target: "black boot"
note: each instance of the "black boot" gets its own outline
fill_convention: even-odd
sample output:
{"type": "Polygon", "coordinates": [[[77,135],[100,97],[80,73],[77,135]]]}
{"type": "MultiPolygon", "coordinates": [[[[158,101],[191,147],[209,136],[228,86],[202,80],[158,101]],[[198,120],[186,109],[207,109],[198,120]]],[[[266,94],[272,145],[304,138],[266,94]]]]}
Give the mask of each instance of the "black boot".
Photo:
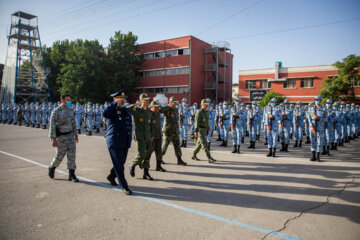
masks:
{"type": "Polygon", "coordinates": [[[288,144],[285,144],[285,152],[288,152],[288,144]]]}
{"type": "Polygon", "coordinates": [[[317,158],[316,158],[318,162],[321,162],[320,157],[320,152],[317,152],[317,158]]]}
{"type": "Polygon", "coordinates": [[[225,144],[225,140],[222,140],[222,144],[218,146],[224,146],[225,144]]]}
{"type": "Polygon", "coordinates": [[[327,155],[330,156],[331,155],[330,152],[330,146],[327,146],[327,155]]]}
{"type": "Polygon", "coordinates": [[[326,155],[327,154],[326,149],[326,147],[324,145],[323,148],[321,155],[326,155]]]}
{"type": "Polygon", "coordinates": [[[92,131],[88,131],[86,135],[88,136],[92,136],[92,131]]]}
{"type": "Polygon", "coordinates": [[[348,143],[349,142],[349,138],[347,136],[345,139],[345,143],[348,143]]]}
{"type": "Polygon", "coordinates": [[[143,179],[152,180],[154,179],[150,176],[149,172],[149,169],[148,168],[144,168],[144,170],[143,179]]]}
{"type": "Polygon", "coordinates": [[[265,142],[264,145],[268,145],[268,140],[269,139],[265,138],[265,142]]]}
{"type": "Polygon", "coordinates": [[[49,177],[53,179],[54,177],[56,167],[49,167],[48,169],[48,173],[49,177]]]}
{"type": "Polygon", "coordinates": [[[224,147],[227,147],[228,140],[225,140],[225,144],[224,147]]]}
{"type": "Polygon", "coordinates": [[[252,144],[252,149],[255,149],[255,143],[257,142],[253,141],[252,144]]]}
{"type": "Polygon", "coordinates": [[[300,149],[302,146],[302,141],[300,140],[299,145],[300,149]]]}
{"type": "Polygon", "coordinates": [[[256,140],[260,140],[259,137],[260,139],[260,135],[256,135],[256,140]]]}
{"type": "Polygon", "coordinates": [[[198,159],[196,155],[193,155],[192,158],[192,160],[200,161],[200,159],[198,159]]]}
{"type": "Polygon", "coordinates": [[[212,163],[216,162],[216,160],[210,156],[208,159],[209,164],[210,163],[212,163]]]}
{"type": "Polygon", "coordinates": [[[272,148],[269,148],[269,153],[265,156],[270,157],[272,156],[272,148]]]}
{"type": "Polygon", "coordinates": [[[237,145],[237,153],[240,154],[240,145],[237,145]]]}
{"type": "Polygon", "coordinates": [[[107,176],[107,180],[109,181],[110,185],[115,186],[117,186],[118,185],[115,180],[115,178],[111,176],[111,174],[107,176]]]}
{"type": "Polygon", "coordinates": [[[244,143],[244,137],[242,137],[241,140],[242,143],[244,143]]]}
{"type": "Polygon", "coordinates": [[[250,141],[250,146],[246,147],[249,149],[253,148],[253,143],[254,142],[250,141]]]}
{"type": "Polygon", "coordinates": [[[208,149],[210,152],[210,147],[211,143],[209,141],[208,143],[208,149]]]}
{"type": "Polygon", "coordinates": [[[298,147],[298,141],[297,139],[293,147],[298,147]]]}
{"type": "Polygon", "coordinates": [[[276,154],[276,148],[274,148],[272,153],[272,157],[277,157],[275,156],[276,154]]]}
{"type": "Polygon", "coordinates": [[[129,166],[130,174],[132,177],[135,177],[135,169],[136,165],[133,164],[129,166]]]}
{"type": "Polygon", "coordinates": [[[280,151],[285,151],[285,143],[283,143],[285,142],[281,143],[282,147],[280,151]]]}
{"type": "Polygon", "coordinates": [[[78,134],[81,134],[81,129],[79,129],[77,130],[78,134]]]}
{"type": "Polygon", "coordinates": [[[187,141],[185,139],[184,144],[185,149],[187,146],[187,141]]]}
{"type": "Polygon", "coordinates": [[[180,165],[186,166],[188,164],[182,160],[181,157],[178,157],[178,161],[177,164],[180,165]]]}
{"type": "Polygon", "coordinates": [[[310,137],[308,136],[305,138],[307,139],[305,143],[308,144],[310,143],[310,137]]]}
{"type": "Polygon", "coordinates": [[[161,162],[162,161],[157,161],[156,170],[157,171],[166,172],[166,171],[163,167],[162,169],[161,162]]]}
{"type": "Polygon", "coordinates": [[[234,145],[234,151],[233,149],[232,153],[237,153],[237,145],[234,145]]]}
{"type": "Polygon", "coordinates": [[[179,146],[182,147],[184,146],[184,141],[181,142],[183,143],[179,146]]]}
{"type": "Polygon", "coordinates": [[[331,146],[330,150],[334,150],[335,146],[333,141],[331,144],[331,146]]]}
{"type": "Polygon", "coordinates": [[[338,150],[337,147],[338,144],[336,143],[334,143],[334,150],[338,150]]]}
{"type": "Polygon", "coordinates": [[[96,131],[96,133],[99,133],[99,128],[97,128],[96,131]]]}
{"type": "Polygon", "coordinates": [[[316,151],[312,151],[312,158],[311,156],[310,161],[316,161],[315,152],[316,151]]]}
{"type": "Polygon", "coordinates": [[[69,179],[67,180],[75,182],[79,182],[79,181],[76,176],[75,173],[75,169],[69,169],[69,179]]]}

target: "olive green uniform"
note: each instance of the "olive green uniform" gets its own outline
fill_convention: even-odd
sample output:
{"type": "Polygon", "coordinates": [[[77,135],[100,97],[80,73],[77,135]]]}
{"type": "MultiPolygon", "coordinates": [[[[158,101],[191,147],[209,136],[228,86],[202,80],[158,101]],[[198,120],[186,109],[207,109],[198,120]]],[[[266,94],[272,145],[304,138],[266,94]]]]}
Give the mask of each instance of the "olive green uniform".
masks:
{"type": "Polygon", "coordinates": [[[199,152],[201,148],[203,148],[209,160],[211,157],[206,140],[209,130],[209,116],[208,111],[204,110],[205,109],[201,109],[196,113],[195,118],[195,130],[198,134],[196,145],[194,149],[193,156],[195,156],[199,152]]]}
{"type": "Polygon", "coordinates": [[[163,113],[165,119],[163,128],[165,135],[165,140],[162,147],[162,156],[166,153],[168,146],[172,140],[175,152],[175,154],[179,159],[182,155],[181,148],[180,149],[179,130],[179,129],[178,109],[167,106],[160,109],[160,112],[163,113]]]}
{"type": "Polygon", "coordinates": [[[149,147],[145,160],[149,162],[153,151],[155,151],[156,159],[157,162],[161,162],[162,160],[162,153],[161,149],[162,141],[161,122],[160,113],[158,112],[152,112],[150,128],[153,133],[153,140],[150,145],[150,149],[149,147]]]}
{"type": "Polygon", "coordinates": [[[152,112],[148,109],[143,109],[142,107],[138,107],[134,105],[130,105],[128,108],[133,117],[135,125],[135,138],[137,142],[137,149],[138,153],[133,162],[133,166],[139,165],[144,168],[149,168],[150,166],[149,159],[146,159],[146,155],[149,150],[151,144],[151,140],[153,133],[150,128],[152,112]]]}

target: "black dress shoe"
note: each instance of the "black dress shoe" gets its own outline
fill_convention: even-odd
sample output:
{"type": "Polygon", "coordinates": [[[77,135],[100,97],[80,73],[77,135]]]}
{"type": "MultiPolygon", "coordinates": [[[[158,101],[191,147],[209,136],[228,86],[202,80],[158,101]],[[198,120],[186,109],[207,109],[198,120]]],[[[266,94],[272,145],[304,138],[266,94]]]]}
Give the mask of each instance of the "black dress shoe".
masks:
{"type": "Polygon", "coordinates": [[[111,175],[107,176],[107,179],[110,183],[110,185],[115,186],[117,186],[118,185],[115,180],[116,179],[109,176],[111,175]]]}
{"type": "Polygon", "coordinates": [[[198,156],[192,156],[192,159],[198,161],[199,161],[201,160],[196,157],[198,156]]]}
{"type": "Polygon", "coordinates": [[[131,195],[132,193],[132,191],[127,187],[128,188],[123,188],[123,193],[124,191],[125,195],[131,195]]]}
{"type": "Polygon", "coordinates": [[[135,165],[131,165],[130,167],[129,165],[130,175],[133,177],[135,177],[135,168],[136,166],[135,165]]]}

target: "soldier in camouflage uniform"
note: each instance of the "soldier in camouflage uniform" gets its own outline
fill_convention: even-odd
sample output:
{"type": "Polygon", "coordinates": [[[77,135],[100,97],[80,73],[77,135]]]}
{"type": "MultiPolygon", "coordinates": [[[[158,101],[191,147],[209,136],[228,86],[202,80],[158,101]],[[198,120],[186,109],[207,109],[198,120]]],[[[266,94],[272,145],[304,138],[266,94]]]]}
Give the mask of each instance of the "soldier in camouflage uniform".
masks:
{"type": "Polygon", "coordinates": [[[216,160],[211,157],[210,152],[208,148],[206,138],[208,134],[209,130],[209,114],[207,110],[209,105],[209,103],[207,99],[203,99],[201,102],[201,109],[196,113],[195,118],[195,131],[194,135],[197,140],[194,150],[192,158],[194,160],[199,160],[196,155],[201,150],[199,149],[203,148],[206,154],[209,163],[214,163],[216,160]]]}
{"type": "Polygon", "coordinates": [[[180,146],[179,133],[179,127],[178,110],[176,109],[177,101],[175,97],[170,97],[169,102],[167,106],[160,109],[160,112],[164,114],[165,122],[164,121],[164,126],[165,140],[162,147],[162,155],[166,155],[165,154],[169,145],[172,140],[174,146],[175,154],[177,157],[178,161],[177,165],[186,165],[186,164],[181,158],[182,154],[180,146]]]}
{"type": "Polygon", "coordinates": [[[79,182],[80,181],[76,178],[75,173],[76,165],[75,161],[76,155],[76,143],[78,143],[78,136],[76,133],[76,124],[73,109],[69,108],[71,107],[70,95],[64,94],[60,96],[61,100],[61,105],[54,109],[51,115],[50,125],[49,128],[50,132],[49,135],[52,141],[52,146],[56,148],[56,154],[51,163],[49,167],[49,177],[54,178],[55,169],[57,168],[62,161],[66,153],[67,155],[67,163],[69,171],[69,181],[79,182]]]}
{"type": "Polygon", "coordinates": [[[151,145],[146,155],[145,161],[149,162],[152,154],[155,150],[156,160],[156,171],[158,171],[165,172],[166,170],[161,166],[162,160],[162,153],[161,149],[162,143],[161,119],[159,111],[160,104],[156,101],[153,101],[150,105],[150,109],[152,113],[150,127],[153,134],[153,139],[151,143],[151,145]]]}
{"type": "Polygon", "coordinates": [[[143,179],[154,180],[149,174],[149,168],[150,166],[149,161],[146,157],[148,151],[151,146],[151,142],[153,139],[153,134],[150,129],[151,118],[152,114],[148,107],[150,98],[144,93],[140,95],[141,106],[131,105],[127,107],[132,115],[134,120],[135,126],[135,136],[137,143],[137,149],[138,153],[136,157],[133,161],[133,163],[130,167],[130,174],[133,178],[135,175],[135,169],[136,165],[140,165],[140,168],[144,168],[143,179]]]}

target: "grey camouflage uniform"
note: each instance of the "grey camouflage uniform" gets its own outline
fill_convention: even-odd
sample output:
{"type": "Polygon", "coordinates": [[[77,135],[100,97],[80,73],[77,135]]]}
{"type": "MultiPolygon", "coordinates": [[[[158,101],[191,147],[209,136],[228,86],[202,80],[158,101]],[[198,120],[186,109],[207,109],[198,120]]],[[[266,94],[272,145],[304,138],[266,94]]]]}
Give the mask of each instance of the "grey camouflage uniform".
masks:
{"type": "Polygon", "coordinates": [[[51,163],[49,167],[58,167],[61,162],[67,153],[67,161],[68,159],[67,165],[68,169],[76,169],[75,156],[76,158],[76,145],[75,141],[76,129],[76,124],[74,116],[74,112],[73,109],[64,107],[65,106],[60,105],[53,110],[51,114],[49,131],[49,138],[56,138],[58,143],[58,147],[56,149],[56,154],[51,163]],[[58,132],[55,130],[58,129],[58,132]]]}

